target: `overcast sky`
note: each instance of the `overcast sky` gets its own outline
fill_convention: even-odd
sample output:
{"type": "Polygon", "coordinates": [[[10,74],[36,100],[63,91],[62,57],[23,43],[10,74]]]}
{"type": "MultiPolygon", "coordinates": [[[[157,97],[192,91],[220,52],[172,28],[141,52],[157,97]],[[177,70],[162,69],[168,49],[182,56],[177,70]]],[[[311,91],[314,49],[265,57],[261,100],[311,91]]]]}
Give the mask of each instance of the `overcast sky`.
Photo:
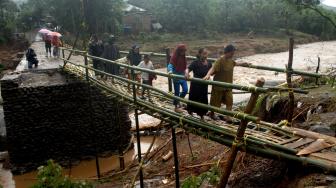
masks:
{"type": "Polygon", "coordinates": [[[336,7],[336,0],[324,0],[323,3],[324,4],[328,6],[336,7]]]}

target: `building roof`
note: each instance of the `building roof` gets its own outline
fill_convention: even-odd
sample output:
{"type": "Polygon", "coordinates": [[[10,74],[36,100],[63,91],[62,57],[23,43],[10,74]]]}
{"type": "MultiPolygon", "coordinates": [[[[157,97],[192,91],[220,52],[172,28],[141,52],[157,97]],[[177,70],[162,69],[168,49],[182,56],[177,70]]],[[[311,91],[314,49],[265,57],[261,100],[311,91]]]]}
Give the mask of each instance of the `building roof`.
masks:
{"type": "Polygon", "coordinates": [[[123,10],[126,12],[136,11],[141,12],[146,12],[146,10],[142,8],[138,7],[128,3],[128,0],[124,0],[125,4],[125,6],[123,10]]]}

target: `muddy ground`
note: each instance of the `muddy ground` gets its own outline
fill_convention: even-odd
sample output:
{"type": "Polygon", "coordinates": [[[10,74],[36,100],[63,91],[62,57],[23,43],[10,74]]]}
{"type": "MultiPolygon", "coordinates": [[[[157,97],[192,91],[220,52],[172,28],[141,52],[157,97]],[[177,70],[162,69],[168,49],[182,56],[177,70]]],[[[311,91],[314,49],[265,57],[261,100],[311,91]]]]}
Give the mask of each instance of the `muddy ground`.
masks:
{"type": "MultiPolygon", "coordinates": [[[[117,43],[122,50],[130,49],[133,44],[139,44],[141,47],[141,51],[164,53],[166,48],[173,50],[177,44],[182,43],[186,44],[188,49],[187,54],[195,56],[200,48],[203,47],[207,48],[210,52],[209,57],[218,57],[218,54],[223,51],[224,46],[231,44],[235,45],[237,49],[236,57],[241,57],[250,56],[255,54],[268,53],[274,53],[286,51],[288,50],[288,36],[284,34],[278,36],[276,35],[264,35],[258,34],[250,36],[246,33],[238,33],[236,34],[214,34],[214,35],[205,37],[192,34],[188,35],[172,34],[151,34],[155,36],[143,38],[139,37],[133,37],[131,36],[119,38],[117,43]]],[[[294,31],[293,36],[296,40],[296,44],[305,44],[318,41],[318,38],[311,35],[295,32],[294,31]]]]}
{"type": "MultiPolygon", "coordinates": [[[[5,72],[11,71],[15,69],[20,62],[21,60],[24,55],[24,51],[28,48],[29,44],[29,42],[25,40],[20,40],[16,41],[13,41],[9,43],[4,45],[0,45],[0,63],[4,68],[5,72]]],[[[2,73],[0,77],[2,77],[3,74],[2,73]]]]}

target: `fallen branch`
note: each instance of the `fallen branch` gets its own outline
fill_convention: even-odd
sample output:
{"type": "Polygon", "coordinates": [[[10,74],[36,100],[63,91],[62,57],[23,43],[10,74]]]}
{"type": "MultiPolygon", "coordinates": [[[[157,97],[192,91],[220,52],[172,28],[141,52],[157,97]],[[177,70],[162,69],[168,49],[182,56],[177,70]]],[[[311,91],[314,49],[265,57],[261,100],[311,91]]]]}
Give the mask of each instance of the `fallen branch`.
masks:
{"type": "Polygon", "coordinates": [[[150,152],[155,142],[156,138],[156,136],[154,136],[151,144],[146,153],[142,159],[139,165],[139,167],[136,174],[135,175],[132,181],[131,186],[131,187],[135,187],[134,185],[137,177],[140,173],[140,172],[143,167],[142,167],[144,163],[144,160],[150,152]]]}

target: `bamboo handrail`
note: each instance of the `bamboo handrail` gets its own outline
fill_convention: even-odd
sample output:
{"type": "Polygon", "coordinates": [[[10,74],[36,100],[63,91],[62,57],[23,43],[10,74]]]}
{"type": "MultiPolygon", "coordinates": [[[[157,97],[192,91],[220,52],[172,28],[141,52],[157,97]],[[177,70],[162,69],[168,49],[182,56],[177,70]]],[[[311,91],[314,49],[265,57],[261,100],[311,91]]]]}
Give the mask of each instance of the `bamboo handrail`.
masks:
{"type": "MultiPolygon", "coordinates": [[[[240,65],[238,66],[249,68],[261,70],[273,71],[278,72],[285,73],[289,72],[284,68],[272,67],[267,66],[255,65],[250,64],[248,65],[240,65]]],[[[293,69],[291,72],[292,74],[305,76],[319,78],[320,78],[326,75],[324,75],[316,73],[307,72],[293,69]]],[[[166,57],[166,54],[150,52],[141,52],[140,54],[144,55],[146,54],[158,57],[166,57]]],[[[195,60],[198,59],[194,56],[186,56],[188,60],[195,60]]],[[[208,58],[208,61],[210,62],[214,62],[218,59],[214,58],[208,58]]],[[[75,52],[82,53],[86,53],[85,51],[75,50],[75,52]]],[[[124,51],[120,51],[121,54],[127,54],[130,52],[124,51]]],[[[73,49],[62,47],[63,49],[67,50],[71,50],[73,49]]]]}
{"type": "MultiPolygon", "coordinates": [[[[244,67],[249,68],[262,70],[273,71],[277,72],[286,73],[287,71],[286,69],[282,68],[273,67],[256,65],[249,64],[251,65],[239,65],[240,67],[244,67]]],[[[297,70],[292,70],[292,74],[319,78],[323,76],[323,75],[317,73],[313,73],[297,70]]],[[[142,56],[146,54],[158,57],[166,57],[166,55],[165,54],[150,52],[141,52],[142,56]]],[[[189,60],[195,60],[198,58],[194,56],[187,56],[185,57],[189,60]]],[[[214,62],[218,59],[214,58],[208,58],[208,61],[210,62],[214,62]]],[[[130,52],[124,51],[120,51],[120,53],[124,54],[128,54],[130,52]]]]}
{"type": "Polygon", "coordinates": [[[146,88],[161,94],[173,100],[177,100],[185,103],[191,105],[195,106],[222,114],[223,115],[228,115],[234,117],[238,119],[251,121],[255,122],[259,122],[260,121],[258,117],[252,116],[251,115],[240,112],[229,111],[224,109],[211,106],[181,98],[165,92],[152,86],[147,85],[118,76],[107,73],[84,65],[80,65],[72,62],[68,60],[62,58],[62,60],[66,61],[68,63],[87,69],[100,73],[105,75],[122,81],[126,83],[132,84],[146,88]]]}
{"type": "MultiPolygon", "coordinates": [[[[134,66],[129,65],[115,62],[116,61],[109,60],[99,57],[88,55],[86,56],[90,58],[103,61],[107,63],[114,64],[127,69],[138,71],[155,74],[161,76],[162,76],[173,79],[183,79],[189,81],[193,81],[199,83],[216,86],[226,88],[233,89],[250,92],[250,93],[255,92],[263,93],[274,92],[279,92],[289,90],[285,88],[269,87],[271,88],[264,88],[252,86],[245,86],[237,84],[228,83],[224,82],[214,81],[205,80],[197,78],[190,78],[186,79],[185,77],[180,75],[170,74],[154,70],[145,69],[134,66]]],[[[293,92],[298,93],[304,94],[308,94],[310,92],[298,89],[293,89],[293,92]]],[[[72,51],[72,49],[64,48],[63,49],[70,51],[72,51]]],[[[79,51],[83,54],[87,53],[83,51],[79,51]]]]}

